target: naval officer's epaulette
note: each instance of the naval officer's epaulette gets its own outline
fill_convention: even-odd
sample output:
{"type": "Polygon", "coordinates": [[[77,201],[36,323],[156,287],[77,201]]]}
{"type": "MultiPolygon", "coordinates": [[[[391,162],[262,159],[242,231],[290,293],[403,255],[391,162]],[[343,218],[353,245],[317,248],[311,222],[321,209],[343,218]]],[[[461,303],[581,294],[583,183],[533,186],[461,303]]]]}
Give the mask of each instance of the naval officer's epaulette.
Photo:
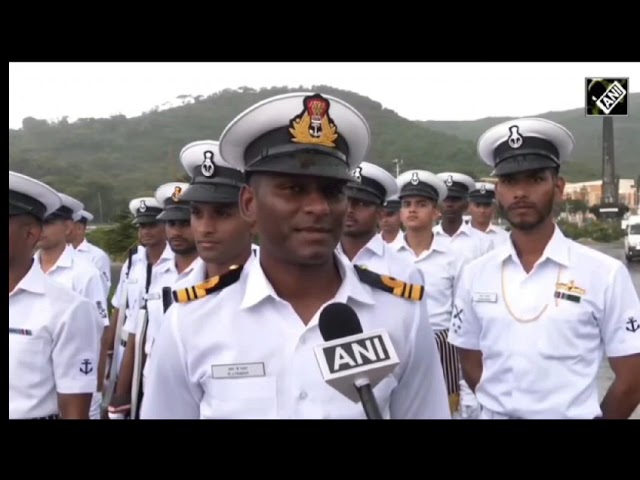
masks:
{"type": "Polygon", "coordinates": [[[381,290],[399,297],[411,300],[418,301],[422,300],[424,292],[424,286],[417,284],[413,284],[402,281],[389,276],[377,273],[359,265],[354,265],[357,274],[361,281],[373,288],[381,290]]]}
{"type": "Polygon", "coordinates": [[[203,298],[213,293],[221,291],[225,288],[232,285],[238,281],[243,270],[243,266],[233,266],[230,270],[221,275],[213,277],[197,285],[173,291],[172,294],[173,300],[178,303],[186,303],[203,298]]]}

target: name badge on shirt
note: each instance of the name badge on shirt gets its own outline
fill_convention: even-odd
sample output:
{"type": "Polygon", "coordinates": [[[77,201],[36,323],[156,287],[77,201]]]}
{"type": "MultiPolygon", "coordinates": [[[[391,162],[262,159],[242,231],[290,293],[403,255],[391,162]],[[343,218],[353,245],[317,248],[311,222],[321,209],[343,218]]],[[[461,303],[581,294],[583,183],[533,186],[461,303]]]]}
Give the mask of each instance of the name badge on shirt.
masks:
{"type": "Polygon", "coordinates": [[[147,301],[152,300],[160,300],[162,297],[160,293],[156,292],[151,292],[143,295],[143,299],[147,301]]]}
{"type": "Polygon", "coordinates": [[[265,370],[264,363],[258,363],[230,364],[224,365],[211,365],[212,373],[212,378],[217,379],[243,378],[254,377],[265,377],[265,370]]]}
{"type": "Polygon", "coordinates": [[[497,293],[474,292],[472,296],[473,302],[476,303],[496,303],[498,299],[497,293]]]}

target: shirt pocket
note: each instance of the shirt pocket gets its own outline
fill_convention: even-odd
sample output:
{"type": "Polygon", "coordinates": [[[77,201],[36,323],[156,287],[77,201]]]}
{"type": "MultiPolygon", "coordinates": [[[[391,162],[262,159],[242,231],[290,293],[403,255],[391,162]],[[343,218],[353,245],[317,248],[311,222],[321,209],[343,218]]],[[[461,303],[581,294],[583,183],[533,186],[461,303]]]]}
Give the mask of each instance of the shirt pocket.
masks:
{"type": "Polygon", "coordinates": [[[277,386],[276,377],[272,376],[263,377],[208,379],[205,386],[205,392],[201,408],[202,418],[215,419],[277,419],[277,386]]]}
{"type": "Polygon", "coordinates": [[[45,344],[44,339],[32,336],[13,334],[9,334],[9,377],[10,383],[32,388],[44,378],[49,368],[50,359],[45,358],[45,344]]]}
{"type": "Polygon", "coordinates": [[[565,300],[558,300],[558,306],[551,304],[540,325],[537,344],[539,352],[543,357],[550,359],[577,359],[590,355],[593,349],[598,349],[600,344],[600,333],[598,325],[592,311],[584,298],[579,304],[565,300]]]}

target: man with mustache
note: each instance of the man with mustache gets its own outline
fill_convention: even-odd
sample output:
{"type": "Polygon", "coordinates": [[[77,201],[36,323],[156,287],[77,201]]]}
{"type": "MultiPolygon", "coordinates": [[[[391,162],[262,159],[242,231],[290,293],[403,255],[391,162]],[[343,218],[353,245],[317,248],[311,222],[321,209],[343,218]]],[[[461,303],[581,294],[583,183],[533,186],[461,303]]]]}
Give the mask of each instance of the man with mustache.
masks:
{"type": "Polygon", "coordinates": [[[175,283],[188,276],[201,261],[198,257],[190,225],[190,215],[188,203],[181,200],[181,193],[189,185],[179,182],[171,182],[158,187],[154,197],[144,200],[144,210],[140,216],[141,204],[137,205],[137,221],[145,221],[144,213],[150,208],[160,209],[160,212],[152,213],[149,220],[160,225],[164,231],[167,245],[162,255],[167,260],[154,266],[148,263],[144,283],[137,289],[132,298],[131,318],[127,319],[123,329],[128,335],[115,396],[109,408],[110,417],[116,419],[125,417],[131,413],[135,417],[138,413],[146,378],[145,364],[152,347],[156,332],[161,326],[164,316],[162,293],[163,287],[173,287],[175,283]],[[148,320],[145,329],[144,315],[146,311],[148,320]],[[137,352],[138,346],[141,350],[137,352]]]}
{"type": "Polygon", "coordinates": [[[382,216],[379,223],[380,230],[379,234],[386,243],[393,247],[397,247],[402,241],[403,232],[401,228],[402,225],[400,217],[400,201],[396,194],[387,199],[384,205],[382,216]]]}
{"type": "Polygon", "coordinates": [[[362,406],[350,400],[325,383],[313,350],[324,341],[317,323],[322,309],[332,302],[346,303],[357,313],[364,332],[381,328],[388,332],[401,363],[373,389],[384,418],[450,418],[444,382],[433,335],[425,316],[420,287],[386,279],[369,270],[359,269],[335,251],[341,237],[347,204],[344,188],[370,148],[370,130],[365,120],[353,107],[336,98],[307,93],[295,93],[269,98],[249,108],[229,124],[220,138],[220,155],[233,166],[244,171],[247,184],[242,186],[239,203],[241,214],[254,225],[261,241],[258,260],[224,274],[209,285],[194,289],[198,299],[184,304],[184,317],[165,322],[157,337],[153,362],[154,392],[144,406],[143,418],[266,419],[365,419],[362,406]]]}
{"type": "Polygon", "coordinates": [[[464,377],[475,393],[482,408],[481,419],[557,419],[628,418],[640,402],[640,302],[628,271],[620,261],[566,238],[553,219],[554,202],[561,200],[565,183],[559,172],[561,165],[568,161],[574,146],[574,137],[559,124],[541,118],[521,118],[502,123],[486,131],[478,141],[479,157],[494,169],[492,175],[497,176],[496,198],[512,228],[510,241],[466,266],[462,274],[456,297],[456,310],[460,314],[453,318],[449,341],[458,347],[464,377]],[[616,377],[600,404],[598,395],[597,375],[604,352],[616,377]]]}
{"type": "Polygon", "coordinates": [[[93,395],[97,387],[97,368],[101,337],[100,329],[96,328],[95,307],[87,298],[45,275],[32,253],[41,235],[44,219],[62,207],[62,199],[51,187],[24,175],[9,171],[9,391],[9,419],[88,419],[93,395]]]}
{"type": "Polygon", "coordinates": [[[396,251],[377,234],[377,225],[382,217],[383,207],[386,197],[395,195],[398,189],[394,177],[384,169],[372,163],[363,162],[352,172],[353,180],[348,183],[345,191],[348,204],[341,242],[337,246],[338,252],[345,255],[352,263],[386,275],[412,283],[423,284],[424,280],[419,270],[408,261],[397,255],[396,251]]]}
{"type": "Polygon", "coordinates": [[[251,257],[255,257],[259,250],[258,246],[252,244],[252,225],[240,215],[238,204],[240,189],[244,182],[243,173],[225,162],[220,155],[218,141],[204,140],[190,143],[183,148],[180,155],[180,160],[184,169],[192,178],[181,199],[189,204],[191,227],[199,257],[204,261],[194,269],[190,276],[179,283],[174,289],[196,285],[209,279],[225,273],[233,266],[245,264],[251,257]]]}
{"type": "Polygon", "coordinates": [[[443,371],[447,386],[451,415],[458,416],[460,403],[460,368],[455,348],[447,342],[447,337],[452,315],[454,293],[459,277],[459,271],[462,264],[460,257],[451,252],[450,247],[444,238],[433,233],[433,224],[436,218],[438,205],[447,195],[447,188],[443,181],[431,172],[420,170],[411,170],[403,173],[396,180],[399,190],[399,196],[401,203],[401,217],[406,233],[401,237],[402,242],[397,248],[398,254],[420,270],[424,279],[428,315],[428,319],[434,331],[443,371]]]}
{"type": "Polygon", "coordinates": [[[495,201],[495,188],[493,184],[488,182],[477,182],[474,189],[469,192],[469,211],[471,218],[469,225],[473,228],[488,235],[492,241],[493,245],[497,246],[504,242],[509,240],[509,234],[502,228],[492,223],[495,213],[497,205],[495,201]]]}

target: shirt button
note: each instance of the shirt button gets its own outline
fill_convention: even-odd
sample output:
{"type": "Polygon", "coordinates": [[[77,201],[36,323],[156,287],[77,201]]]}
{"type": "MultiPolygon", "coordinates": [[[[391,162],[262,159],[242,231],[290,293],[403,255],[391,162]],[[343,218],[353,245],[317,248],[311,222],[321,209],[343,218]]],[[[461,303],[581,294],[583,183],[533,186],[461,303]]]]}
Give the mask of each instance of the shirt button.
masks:
{"type": "Polygon", "coordinates": [[[300,400],[305,400],[308,396],[307,392],[303,391],[301,392],[300,392],[298,396],[300,400]]]}

